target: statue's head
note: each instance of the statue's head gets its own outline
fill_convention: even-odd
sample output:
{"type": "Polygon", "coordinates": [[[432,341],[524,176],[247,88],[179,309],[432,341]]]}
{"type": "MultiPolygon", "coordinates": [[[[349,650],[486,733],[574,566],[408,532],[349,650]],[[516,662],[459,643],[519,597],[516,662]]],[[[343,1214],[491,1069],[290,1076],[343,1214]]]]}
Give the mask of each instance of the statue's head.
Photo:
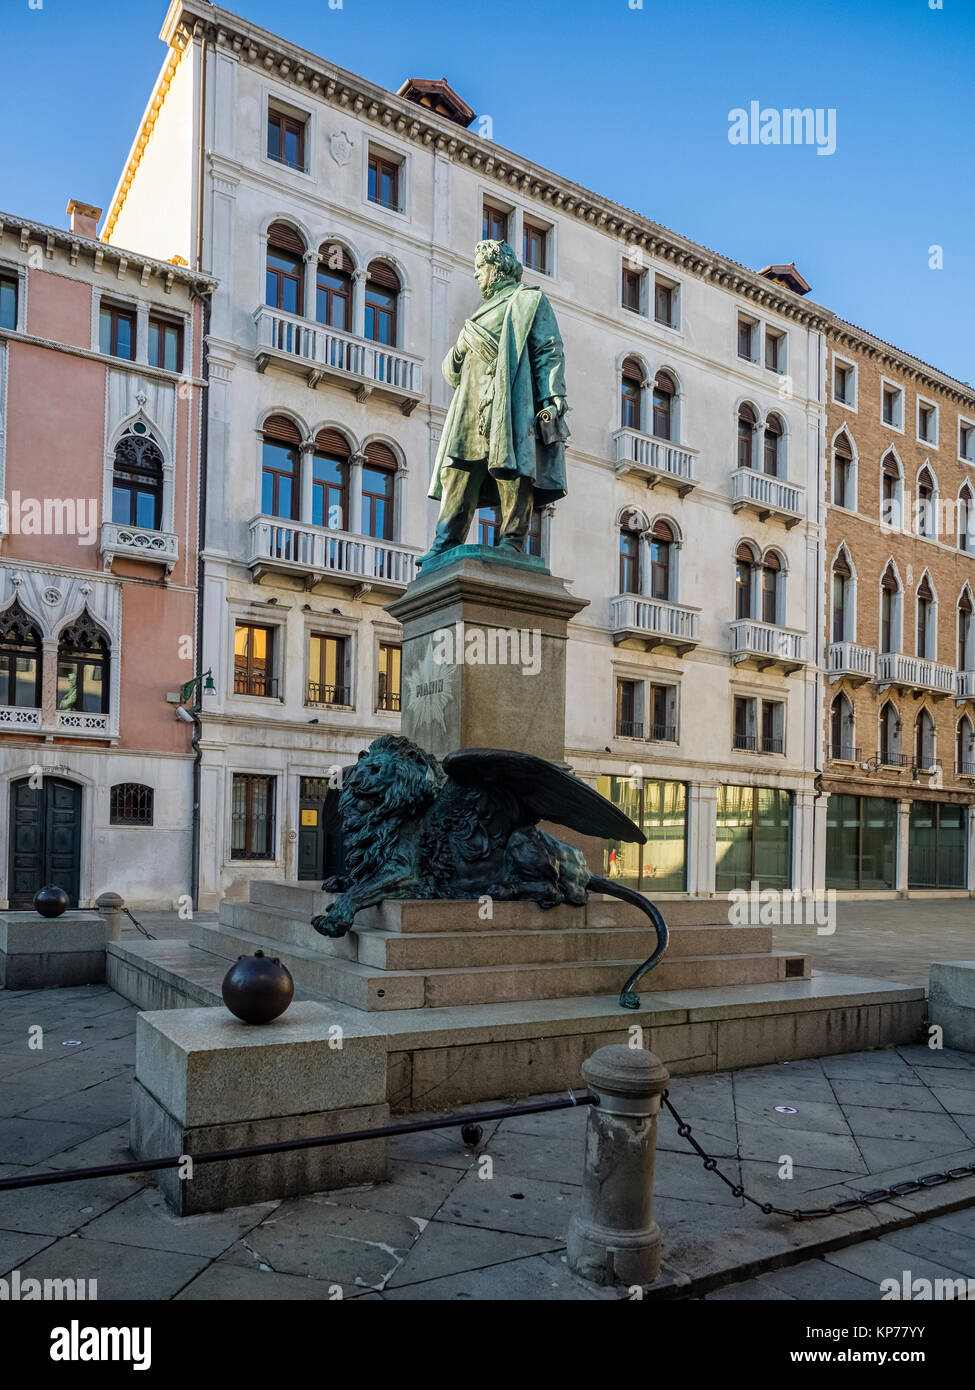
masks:
{"type": "Polygon", "coordinates": [[[483,297],[487,299],[507,284],[517,284],[522,278],[523,268],[511,246],[505,241],[485,240],[478,243],[475,248],[475,275],[483,297]]]}

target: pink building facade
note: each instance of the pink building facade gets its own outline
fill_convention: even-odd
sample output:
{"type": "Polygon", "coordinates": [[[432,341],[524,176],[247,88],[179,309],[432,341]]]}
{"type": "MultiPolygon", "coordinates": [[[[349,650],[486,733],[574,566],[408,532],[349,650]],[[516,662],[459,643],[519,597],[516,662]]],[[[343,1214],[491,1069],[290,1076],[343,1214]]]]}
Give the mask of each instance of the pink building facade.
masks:
{"type": "Polygon", "coordinates": [[[196,655],[200,455],[204,392],[200,357],[205,307],[214,282],[181,264],[159,261],[95,240],[98,210],[72,201],[67,231],[0,212],[0,907],[24,907],[43,883],[62,885],[74,904],[87,908],[105,890],[117,891],[133,905],[167,907],[189,900],[193,884],[194,724],[176,714],[183,686],[199,674],[196,655]]]}

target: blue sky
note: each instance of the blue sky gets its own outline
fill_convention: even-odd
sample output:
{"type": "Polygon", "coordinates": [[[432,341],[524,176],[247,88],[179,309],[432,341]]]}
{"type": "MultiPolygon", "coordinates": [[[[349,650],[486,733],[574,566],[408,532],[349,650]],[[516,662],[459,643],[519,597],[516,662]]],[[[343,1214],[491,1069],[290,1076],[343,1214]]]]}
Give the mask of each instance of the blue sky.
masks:
{"type": "MultiPolygon", "coordinates": [[[[407,76],[446,77],[478,113],[492,116],[494,140],[753,268],[794,259],[819,302],[963,380],[975,381],[975,336],[972,331],[975,270],[975,182],[971,175],[975,0],[874,0],[678,0],[587,0],[500,0],[475,5],[466,0],[346,0],[335,10],[324,0],[237,0],[236,12],[394,91],[407,76]],[[728,113],[753,101],[765,107],[834,108],[837,152],[823,157],[809,146],[731,145],[728,113]],[[930,246],[942,247],[943,269],[929,268],[930,246]]],[[[60,226],[69,195],[106,207],[165,51],[157,36],[167,7],[152,0],[84,0],[1,1],[0,108],[4,129],[27,137],[5,142],[0,207],[60,226]]]]}

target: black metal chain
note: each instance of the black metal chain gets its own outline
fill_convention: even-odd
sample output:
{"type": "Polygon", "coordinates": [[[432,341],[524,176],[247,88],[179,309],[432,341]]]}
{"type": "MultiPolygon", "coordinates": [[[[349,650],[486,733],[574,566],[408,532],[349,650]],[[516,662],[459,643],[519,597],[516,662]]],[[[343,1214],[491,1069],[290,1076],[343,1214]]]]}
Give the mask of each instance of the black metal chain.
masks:
{"type": "Polygon", "coordinates": [[[669,1099],[669,1093],[665,1090],[662,1094],[662,1100],[676,1122],[678,1135],[685,1138],[703,1162],[705,1170],[712,1172],[728,1186],[735,1197],[741,1198],[757,1207],[765,1214],[777,1214],[790,1217],[797,1222],[810,1219],[852,1212],[887,1200],[912,1194],[921,1190],[975,1175],[975,1163],[950,1169],[944,1173],[929,1173],[918,1178],[899,1182],[885,1188],[877,1188],[837,1202],[827,1207],[806,1209],[797,1208],[787,1209],[752,1197],[740,1183],[735,1183],[718,1168],[716,1159],[708,1154],[693,1136],[691,1125],[683,1120],[669,1099]]]}
{"type": "Polygon", "coordinates": [[[127,907],[122,907],[121,910],[133,923],[141,934],[148,939],[153,940],[157,939],[153,934],[138,921],[127,907]]]}

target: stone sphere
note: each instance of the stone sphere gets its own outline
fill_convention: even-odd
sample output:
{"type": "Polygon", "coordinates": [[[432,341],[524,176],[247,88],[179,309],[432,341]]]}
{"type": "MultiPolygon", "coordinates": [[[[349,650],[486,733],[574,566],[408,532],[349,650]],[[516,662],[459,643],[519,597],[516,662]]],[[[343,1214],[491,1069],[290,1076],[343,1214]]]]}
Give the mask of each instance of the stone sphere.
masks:
{"type": "Polygon", "coordinates": [[[259,950],[252,956],[240,956],[223,980],[222,994],[225,1005],[236,1017],[249,1024],[266,1024],[283,1014],[292,1002],[294,991],[294,981],[288,969],[276,958],[268,958],[259,950]]]}
{"type": "Polygon", "coordinates": [[[33,899],[33,905],[36,911],[45,918],[56,918],[69,908],[70,902],[69,896],[62,888],[52,885],[47,885],[38,890],[33,899]]]}

